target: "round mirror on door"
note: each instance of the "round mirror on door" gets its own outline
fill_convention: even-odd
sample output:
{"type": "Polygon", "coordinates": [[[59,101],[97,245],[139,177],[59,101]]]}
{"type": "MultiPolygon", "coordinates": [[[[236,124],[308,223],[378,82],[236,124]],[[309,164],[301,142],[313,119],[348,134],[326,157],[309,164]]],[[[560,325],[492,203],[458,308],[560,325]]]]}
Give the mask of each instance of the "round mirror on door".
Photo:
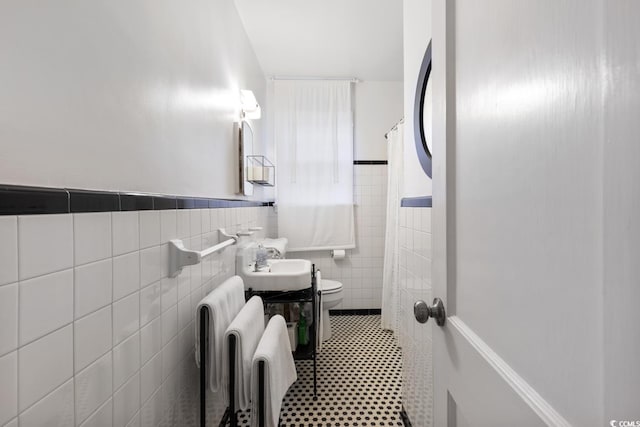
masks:
{"type": "Polygon", "coordinates": [[[431,42],[429,42],[426,52],[423,58],[418,77],[415,100],[414,111],[414,137],[416,149],[419,161],[424,172],[431,178],[432,176],[432,86],[430,76],[432,63],[431,60],[431,42]]]}

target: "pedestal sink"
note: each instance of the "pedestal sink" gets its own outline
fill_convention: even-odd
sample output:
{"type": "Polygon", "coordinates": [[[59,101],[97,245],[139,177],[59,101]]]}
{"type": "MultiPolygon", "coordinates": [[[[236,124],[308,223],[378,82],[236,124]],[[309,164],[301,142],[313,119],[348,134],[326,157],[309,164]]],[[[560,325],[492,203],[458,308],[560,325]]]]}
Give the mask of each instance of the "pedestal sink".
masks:
{"type": "Polygon", "coordinates": [[[309,288],[311,285],[311,261],[302,259],[269,259],[266,266],[256,271],[254,264],[242,261],[243,257],[239,257],[236,270],[238,275],[243,279],[246,289],[252,288],[255,291],[263,292],[272,291],[295,291],[309,288]]]}

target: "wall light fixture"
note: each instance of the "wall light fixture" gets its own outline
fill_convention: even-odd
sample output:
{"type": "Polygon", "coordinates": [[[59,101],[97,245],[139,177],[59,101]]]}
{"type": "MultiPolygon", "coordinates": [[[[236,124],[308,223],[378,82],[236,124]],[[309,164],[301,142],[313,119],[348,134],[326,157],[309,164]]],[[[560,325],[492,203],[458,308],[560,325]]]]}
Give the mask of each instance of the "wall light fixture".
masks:
{"type": "Polygon", "coordinates": [[[240,90],[241,111],[242,119],[261,119],[261,108],[257,101],[256,97],[251,90],[240,90]]]}

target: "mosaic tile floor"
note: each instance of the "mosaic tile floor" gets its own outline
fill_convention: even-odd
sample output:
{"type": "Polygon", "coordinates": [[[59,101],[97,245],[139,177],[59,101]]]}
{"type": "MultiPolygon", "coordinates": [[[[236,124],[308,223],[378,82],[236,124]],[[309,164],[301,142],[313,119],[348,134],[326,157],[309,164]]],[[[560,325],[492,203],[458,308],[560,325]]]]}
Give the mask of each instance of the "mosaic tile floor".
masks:
{"type": "MultiPolygon", "coordinates": [[[[401,406],[401,353],[394,340],[392,333],[380,329],[380,315],[368,316],[331,316],[333,338],[324,345],[317,362],[318,400],[313,402],[313,378],[312,361],[297,361],[298,380],[290,389],[284,400],[281,415],[281,427],[302,426],[325,427],[382,426],[404,426],[400,416],[401,406]]],[[[240,413],[239,424],[245,426],[250,424],[249,413],[240,413]]]]}

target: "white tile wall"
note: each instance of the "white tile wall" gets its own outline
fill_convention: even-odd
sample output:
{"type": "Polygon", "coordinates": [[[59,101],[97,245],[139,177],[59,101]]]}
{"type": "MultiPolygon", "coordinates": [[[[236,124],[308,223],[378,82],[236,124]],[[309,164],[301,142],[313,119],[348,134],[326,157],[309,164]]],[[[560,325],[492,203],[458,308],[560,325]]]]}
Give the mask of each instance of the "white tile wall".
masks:
{"type": "Polygon", "coordinates": [[[73,380],[69,380],[27,410],[20,414],[19,421],[21,426],[48,427],[66,427],[74,425],[74,384],[73,380]]]}
{"type": "Polygon", "coordinates": [[[139,214],[140,238],[140,247],[141,249],[160,245],[161,241],[161,236],[160,211],[141,211],[139,214]]]}
{"type": "Polygon", "coordinates": [[[354,187],[356,238],[356,248],[348,251],[345,259],[336,261],[331,258],[330,251],[320,251],[289,253],[286,257],[311,259],[322,272],[322,278],[340,281],[343,285],[343,300],[338,309],[356,309],[381,308],[382,284],[382,274],[384,259],[384,247],[386,212],[387,182],[387,165],[354,165],[354,187]]]}
{"type": "Polygon", "coordinates": [[[66,270],[61,272],[43,276],[20,283],[19,325],[20,345],[24,345],[72,321],[73,317],[73,270],[66,270]],[[30,315],[38,312],[37,316],[30,315]]]}
{"type": "Polygon", "coordinates": [[[127,425],[126,427],[140,427],[141,425],[141,415],[139,411],[127,425]]]}
{"type": "MultiPolygon", "coordinates": [[[[152,357],[160,351],[162,347],[162,339],[161,318],[157,318],[145,326],[141,330],[141,363],[145,363],[152,357]]],[[[192,320],[193,314],[190,312],[190,321],[192,320]]],[[[185,298],[185,300],[189,300],[189,298],[185,298]]]]}
{"type": "Polygon", "coordinates": [[[136,331],[136,333],[124,341],[113,349],[113,362],[114,366],[113,377],[113,388],[118,389],[131,377],[140,369],[140,333],[136,331]]]}
{"type": "Polygon", "coordinates": [[[75,300],[75,317],[78,318],[110,304],[112,301],[112,260],[109,259],[85,265],[75,268],[74,273],[75,284],[74,288],[75,300]]]}
{"type": "Polygon", "coordinates": [[[74,249],[75,265],[81,265],[87,263],[105,259],[112,257],[111,224],[111,212],[104,213],[82,213],[73,215],[74,235],[74,249]]]}
{"type": "Polygon", "coordinates": [[[18,398],[15,392],[17,388],[17,384],[18,380],[17,375],[17,353],[15,351],[4,356],[0,357],[0,426],[17,415],[18,403],[18,398]]]}
{"type": "Polygon", "coordinates": [[[161,247],[159,246],[148,248],[140,251],[140,274],[141,286],[144,287],[161,279],[162,273],[162,266],[161,247]]]}
{"type": "Polygon", "coordinates": [[[431,282],[431,208],[400,208],[400,312],[399,343],[403,351],[403,377],[402,388],[403,404],[413,425],[421,427],[432,427],[433,401],[432,343],[431,338],[433,323],[420,324],[415,321],[412,308],[415,301],[421,299],[431,304],[433,297],[431,282]]]}
{"type": "Polygon", "coordinates": [[[113,400],[114,402],[113,427],[124,427],[127,423],[139,411],[140,405],[140,375],[138,371],[133,377],[114,393],[113,400]]]}
{"type": "Polygon", "coordinates": [[[112,312],[111,307],[105,307],[82,318],[74,322],[74,370],[76,373],[84,368],[112,349],[112,312]]]}
{"type": "Polygon", "coordinates": [[[140,319],[141,325],[145,325],[150,321],[161,315],[161,299],[162,295],[161,290],[161,282],[159,281],[142,289],[140,293],[140,319]]]}
{"type": "Polygon", "coordinates": [[[61,385],[73,376],[73,335],[72,326],[69,325],[19,349],[18,354],[19,367],[18,372],[18,386],[19,408],[21,412],[61,385]]]}
{"type": "Polygon", "coordinates": [[[116,345],[118,344],[138,330],[140,325],[140,297],[139,293],[135,293],[118,301],[113,304],[113,344],[116,345]]]}
{"type": "Polygon", "coordinates": [[[177,238],[183,239],[190,236],[190,212],[187,210],[179,210],[176,212],[177,222],[177,238]]]}
{"type": "Polygon", "coordinates": [[[73,215],[34,215],[18,217],[18,232],[19,276],[22,280],[70,268],[73,266],[73,215]]]}
{"type": "Polygon", "coordinates": [[[162,383],[162,353],[158,353],[148,362],[141,367],[141,398],[142,402],[146,402],[152,395],[152,394],[158,390],[162,383]]]}
{"type": "Polygon", "coordinates": [[[167,242],[170,240],[178,238],[177,231],[177,212],[174,210],[166,210],[160,212],[161,242],[167,242]]]}
{"type": "MultiPolygon", "coordinates": [[[[226,226],[232,233],[236,227],[263,226],[267,235],[276,235],[267,227],[274,222],[273,208],[257,208],[154,211],[0,217],[0,426],[23,426],[156,426],[164,420],[166,425],[183,426],[197,419],[197,375],[193,355],[195,306],[204,294],[235,273],[233,250],[214,256],[204,264],[187,268],[175,279],[167,278],[163,247],[170,238],[187,237],[186,246],[196,248],[217,242],[217,228],[226,226]],[[193,403],[186,408],[177,406],[178,396],[190,392],[187,401],[193,403]]],[[[209,418],[220,420],[219,401],[209,418]]]]}
{"type": "Polygon", "coordinates": [[[105,402],[109,399],[112,394],[112,379],[113,375],[112,356],[109,352],[88,367],[75,375],[75,410],[76,412],[75,425],[79,425],[84,421],[97,409],[105,402]]]}
{"type": "Polygon", "coordinates": [[[18,283],[8,285],[0,286],[0,356],[8,352],[16,349],[18,344],[18,283]]]}
{"type": "Polygon", "coordinates": [[[79,427],[94,427],[111,426],[113,422],[113,403],[111,398],[110,398],[83,423],[79,427]]]}
{"type": "Polygon", "coordinates": [[[118,300],[140,289],[140,257],[139,252],[135,251],[128,254],[116,257],[113,258],[113,300],[118,300]]]}
{"type": "Polygon", "coordinates": [[[139,213],[137,212],[116,212],[112,213],[112,233],[113,255],[119,255],[131,252],[140,249],[139,222],[139,213]]]}
{"type": "Polygon", "coordinates": [[[17,217],[0,217],[0,285],[18,281],[18,266],[17,217]]]}

